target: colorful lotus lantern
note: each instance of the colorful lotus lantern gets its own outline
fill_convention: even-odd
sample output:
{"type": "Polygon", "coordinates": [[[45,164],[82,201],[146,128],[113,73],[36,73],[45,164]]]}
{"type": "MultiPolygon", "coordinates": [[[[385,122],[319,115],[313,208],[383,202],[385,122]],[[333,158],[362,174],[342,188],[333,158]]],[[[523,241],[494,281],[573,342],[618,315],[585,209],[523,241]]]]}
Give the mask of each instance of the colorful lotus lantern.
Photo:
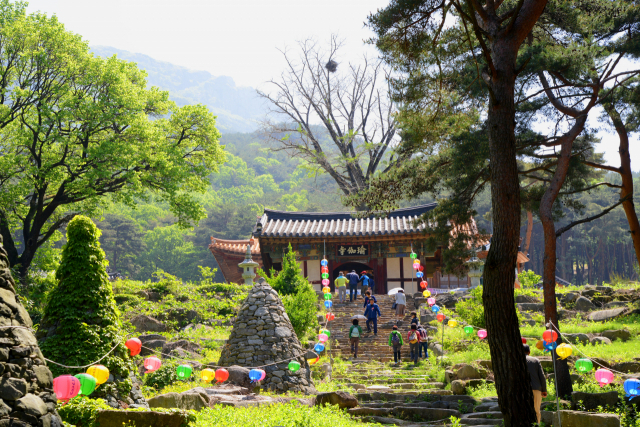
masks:
{"type": "Polygon", "coordinates": [[[226,369],[220,368],[215,371],[215,378],[217,382],[217,383],[221,383],[227,381],[229,377],[229,373],[226,369]]]}
{"type": "Polygon", "coordinates": [[[106,383],[109,377],[109,370],[105,366],[101,365],[94,365],[87,368],[87,373],[95,378],[98,386],[104,383],[106,383]]]}
{"type": "Polygon", "coordinates": [[[410,258],[414,260],[417,259],[417,254],[413,252],[410,253],[410,258]]]}
{"type": "Polygon", "coordinates": [[[331,335],[330,331],[327,329],[322,329],[318,332],[321,334],[326,334],[328,338],[329,337],[331,336],[331,335]]]}
{"type": "Polygon", "coordinates": [[[434,305],[435,305],[436,301],[435,302],[435,298],[429,298],[427,299],[427,303],[430,307],[434,305]]]}
{"type": "Polygon", "coordinates": [[[576,361],[575,366],[578,371],[582,373],[585,373],[590,372],[593,368],[593,364],[591,360],[586,358],[583,358],[576,361]]]}
{"type": "MultiPolygon", "coordinates": [[[[420,283],[420,286],[423,290],[427,288],[428,286],[428,282],[424,280],[423,279],[420,283]]],[[[425,292],[429,292],[427,291],[425,290],[425,292]]],[[[423,294],[424,296],[424,291],[423,294]]],[[[429,295],[430,297],[430,292],[429,295]]]]}
{"type": "Polygon", "coordinates": [[[125,342],[125,346],[129,349],[130,353],[130,356],[134,356],[138,355],[141,351],[142,345],[141,341],[137,338],[131,338],[125,342]]]}
{"type": "Polygon", "coordinates": [[[76,397],[79,393],[81,388],[81,384],[79,379],[73,376],[69,375],[61,375],[63,376],[56,377],[53,381],[53,390],[56,395],[57,399],[63,402],[67,402],[70,399],[76,397]]]}
{"type": "Polygon", "coordinates": [[[301,366],[299,362],[295,361],[291,361],[288,365],[288,368],[291,372],[295,372],[299,370],[301,366]]]}
{"type": "Polygon", "coordinates": [[[332,313],[327,313],[325,316],[328,322],[329,321],[333,321],[335,319],[335,315],[332,313]]]}
{"type": "Polygon", "coordinates": [[[556,353],[560,358],[561,359],[565,359],[572,355],[572,347],[566,343],[562,343],[556,347],[556,353]]]}
{"type": "Polygon", "coordinates": [[[323,334],[319,334],[318,339],[319,342],[321,343],[325,343],[329,338],[326,334],[322,333],[323,334]]]}
{"type": "Polygon", "coordinates": [[[97,383],[95,377],[86,373],[81,373],[74,376],[80,381],[80,389],[79,394],[84,395],[89,395],[96,389],[97,383]]]}
{"type": "Polygon", "coordinates": [[[331,284],[330,283],[329,279],[322,279],[322,282],[321,282],[323,286],[327,286],[331,284]]]}
{"type": "Polygon", "coordinates": [[[521,340],[523,344],[527,344],[527,339],[523,337],[522,336],[521,340]]]}
{"type": "Polygon", "coordinates": [[[423,297],[426,297],[424,298],[430,297],[431,293],[427,290],[426,289],[423,293],[423,297]]]}
{"type": "Polygon", "coordinates": [[[602,387],[605,385],[613,383],[614,375],[610,370],[601,368],[596,371],[595,376],[596,380],[600,385],[602,387]]]}
{"type": "Polygon", "coordinates": [[[432,312],[437,313],[439,310],[440,312],[440,307],[436,305],[435,305],[431,306],[431,308],[432,312]]]}
{"type": "Polygon", "coordinates": [[[542,340],[538,340],[536,343],[536,348],[540,350],[544,350],[544,342],[542,340]]]}
{"type": "Polygon", "coordinates": [[[328,261],[326,259],[322,259],[321,262],[321,266],[328,266],[328,261]]]}
{"type": "Polygon", "coordinates": [[[483,329],[481,329],[477,332],[477,336],[482,340],[484,340],[487,336],[487,331],[483,329]]]}
{"type": "Polygon", "coordinates": [[[557,347],[557,343],[555,342],[548,342],[543,340],[543,343],[544,351],[552,351],[556,349],[557,347]]]}
{"type": "Polygon", "coordinates": [[[154,356],[152,356],[144,360],[143,364],[146,370],[146,373],[154,372],[160,368],[162,364],[161,360],[154,356]]]}
{"type": "Polygon", "coordinates": [[[331,291],[330,287],[326,286],[322,288],[322,292],[325,294],[330,293],[331,291]]]}
{"type": "Polygon", "coordinates": [[[445,318],[445,315],[441,313],[437,314],[436,318],[439,322],[443,322],[445,318]]]}
{"type": "Polygon", "coordinates": [[[324,296],[325,300],[331,300],[332,298],[332,297],[331,293],[325,293],[324,296]]]}
{"type": "Polygon", "coordinates": [[[333,304],[332,301],[328,300],[327,299],[324,303],[324,306],[328,309],[330,309],[331,308],[333,304]]]}
{"type": "Polygon", "coordinates": [[[192,373],[192,367],[188,365],[181,365],[176,368],[176,371],[178,379],[186,379],[190,377],[192,373]]]}
{"type": "Polygon", "coordinates": [[[328,273],[329,271],[328,267],[324,266],[322,266],[321,269],[321,273],[328,273]]]}
{"type": "Polygon", "coordinates": [[[249,377],[252,383],[260,381],[263,377],[262,373],[266,372],[260,369],[252,369],[249,373],[249,377]]]}
{"type": "Polygon", "coordinates": [[[307,359],[307,363],[310,365],[312,365],[318,362],[320,358],[318,355],[316,358],[307,359]]]}
{"type": "Polygon", "coordinates": [[[204,368],[200,373],[201,379],[206,382],[211,382],[214,378],[215,380],[215,372],[214,370],[209,368],[204,368]]]}
{"type": "Polygon", "coordinates": [[[623,387],[627,397],[635,397],[639,395],[640,395],[640,380],[635,378],[625,380],[623,387]]]}
{"type": "Polygon", "coordinates": [[[318,343],[314,346],[314,350],[316,353],[320,353],[324,351],[325,347],[323,344],[319,343],[318,343]]]}
{"type": "Polygon", "coordinates": [[[448,322],[448,326],[452,328],[455,328],[458,324],[459,323],[455,320],[449,320],[448,322]]]}
{"type": "Polygon", "coordinates": [[[468,335],[472,334],[474,330],[472,326],[465,326],[463,329],[466,334],[468,335]]]}
{"type": "Polygon", "coordinates": [[[547,331],[543,332],[543,340],[549,343],[557,341],[558,335],[555,331],[551,330],[545,330],[547,331]]]}

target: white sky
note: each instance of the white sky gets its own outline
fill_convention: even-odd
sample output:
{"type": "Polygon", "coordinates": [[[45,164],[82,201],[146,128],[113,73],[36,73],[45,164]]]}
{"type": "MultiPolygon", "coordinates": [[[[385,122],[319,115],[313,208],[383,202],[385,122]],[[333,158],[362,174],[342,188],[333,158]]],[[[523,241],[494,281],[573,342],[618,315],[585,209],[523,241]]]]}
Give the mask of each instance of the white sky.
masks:
{"type": "MultiPolygon", "coordinates": [[[[341,56],[341,60],[356,62],[365,53],[371,56],[377,55],[374,48],[362,43],[373,34],[363,26],[368,14],[388,4],[387,0],[137,0],[29,0],[29,12],[39,11],[57,15],[66,28],[81,35],[93,45],[111,46],[196,70],[205,70],[217,76],[230,75],[239,86],[264,87],[264,82],[277,76],[285,67],[282,57],[277,48],[294,47],[298,40],[314,37],[321,42],[328,42],[331,34],[337,34],[346,41],[341,56]]],[[[599,148],[603,151],[609,164],[619,166],[617,137],[612,133],[601,132],[600,136],[603,140],[599,148]]],[[[632,164],[635,170],[640,169],[640,151],[636,137],[631,146],[632,164]]]]}

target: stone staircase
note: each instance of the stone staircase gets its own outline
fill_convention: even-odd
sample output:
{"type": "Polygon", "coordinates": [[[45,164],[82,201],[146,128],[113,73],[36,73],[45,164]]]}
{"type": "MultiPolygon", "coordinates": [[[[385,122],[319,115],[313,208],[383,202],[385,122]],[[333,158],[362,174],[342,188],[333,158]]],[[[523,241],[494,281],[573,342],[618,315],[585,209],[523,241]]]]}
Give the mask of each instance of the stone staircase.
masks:
{"type": "MultiPolygon", "coordinates": [[[[373,361],[386,362],[393,361],[393,350],[388,344],[389,335],[399,319],[395,315],[395,310],[391,308],[396,296],[380,295],[375,295],[382,316],[378,318],[378,332],[377,336],[366,331],[366,320],[358,320],[364,332],[364,336],[360,338],[358,356],[355,362],[364,362],[373,361]]],[[[334,298],[333,312],[336,320],[329,322],[331,348],[333,352],[340,353],[345,358],[350,358],[350,345],[348,333],[352,323],[352,316],[364,313],[364,300],[360,297],[352,303],[348,302],[344,304],[337,303],[338,299],[334,298]]],[[[407,306],[404,317],[398,327],[399,332],[402,333],[405,343],[402,347],[401,355],[404,361],[409,361],[409,346],[405,339],[409,329],[411,318],[410,313],[415,310],[414,300],[411,296],[407,296],[407,306]]]]}

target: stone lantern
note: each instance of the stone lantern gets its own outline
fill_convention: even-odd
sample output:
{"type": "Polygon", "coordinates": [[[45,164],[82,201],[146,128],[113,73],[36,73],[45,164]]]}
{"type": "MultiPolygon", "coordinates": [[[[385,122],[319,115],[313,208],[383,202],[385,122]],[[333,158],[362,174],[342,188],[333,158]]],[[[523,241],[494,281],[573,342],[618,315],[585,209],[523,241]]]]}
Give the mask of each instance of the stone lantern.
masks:
{"type": "Polygon", "coordinates": [[[242,270],[242,276],[246,285],[253,285],[253,280],[256,276],[255,272],[255,268],[259,266],[259,264],[253,261],[251,255],[251,247],[248,243],[244,262],[237,264],[242,270]]]}
{"type": "Polygon", "coordinates": [[[470,287],[473,288],[480,286],[480,279],[483,273],[483,268],[484,262],[482,261],[474,255],[472,258],[467,261],[467,265],[469,266],[469,270],[468,275],[470,279],[470,287]]]}

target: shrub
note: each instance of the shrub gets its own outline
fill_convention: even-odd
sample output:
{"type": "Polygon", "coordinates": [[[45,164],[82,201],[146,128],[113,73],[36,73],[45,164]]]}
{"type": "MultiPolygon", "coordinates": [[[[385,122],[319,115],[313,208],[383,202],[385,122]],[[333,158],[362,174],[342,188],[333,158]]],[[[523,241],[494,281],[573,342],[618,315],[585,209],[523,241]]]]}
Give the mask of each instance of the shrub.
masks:
{"type": "Polygon", "coordinates": [[[176,294],[182,282],[176,277],[163,271],[159,271],[152,274],[153,278],[157,280],[157,282],[151,282],[148,288],[148,290],[159,293],[165,295],[170,293],[172,294],[176,294]]]}
{"type": "Polygon", "coordinates": [[[83,427],[97,427],[96,420],[97,415],[100,410],[109,410],[113,409],[102,399],[91,399],[85,396],[80,395],[63,405],[59,403],[57,409],[58,413],[63,421],[72,425],[80,425],[83,427]]]}
{"type": "Polygon", "coordinates": [[[293,294],[297,292],[298,286],[308,282],[302,274],[295,257],[295,253],[292,249],[291,243],[289,244],[287,252],[283,258],[281,271],[277,272],[272,268],[268,275],[263,271],[261,269],[258,273],[264,277],[268,282],[281,296],[293,294]]]}
{"type": "Polygon", "coordinates": [[[525,288],[536,287],[542,277],[543,276],[537,275],[533,270],[524,270],[518,274],[518,279],[522,287],[525,288]]]}
{"type": "Polygon", "coordinates": [[[482,297],[483,287],[481,286],[471,290],[470,295],[473,297],[469,299],[463,299],[456,303],[456,313],[466,322],[474,326],[481,327],[485,327],[484,310],[482,297]]]}
{"type": "MultiPolygon", "coordinates": [[[[113,375],[128,379],[130,372],[134,367],[124,343],[125,337],[112,290],[106,271],[107,262],[98,240],[101,232],[88,217],[78,215],[71,220],[67,228],[67,243],[63,248],[61,262],[56,272],[57,287],[51,291],[38,334],[41,350],[45,356],[59,363],[70,365],[83,365],[99,359],[117,345],[116,349],[100,362],[107,367],[113,375]]],[[[51,370],[54,376],[66,373],[76,374],[80,370],[71,370],[51,364],[51,370]]]]}
{"type": "Polygon", "coordinates": [[[172,360],[164,360],[162,366],[156,371],[144,375],[144,385],[151,387],[159,391],[168,386],[173,384],[178,381],[176,369],[179,364],[176,360],[170,359],[172,360]]]}

